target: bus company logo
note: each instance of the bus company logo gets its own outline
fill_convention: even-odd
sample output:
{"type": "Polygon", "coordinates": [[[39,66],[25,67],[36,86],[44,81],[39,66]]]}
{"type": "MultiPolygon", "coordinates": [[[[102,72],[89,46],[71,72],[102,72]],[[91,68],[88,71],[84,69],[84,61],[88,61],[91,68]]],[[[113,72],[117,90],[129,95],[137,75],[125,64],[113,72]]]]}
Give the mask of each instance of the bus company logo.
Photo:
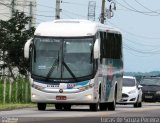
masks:
{"type": "Polygon", "coordinates": [[[112,64],[109,64],[107,70],[107,74],[108,72],[107,77],[110,82],[112,79],[113,70],[112,69],[112,64]]]}
{"type": "Polygon", "coordinates": [[[59,89],[59,92],[62,93],[63,93],[63,89],[59,89]]]}

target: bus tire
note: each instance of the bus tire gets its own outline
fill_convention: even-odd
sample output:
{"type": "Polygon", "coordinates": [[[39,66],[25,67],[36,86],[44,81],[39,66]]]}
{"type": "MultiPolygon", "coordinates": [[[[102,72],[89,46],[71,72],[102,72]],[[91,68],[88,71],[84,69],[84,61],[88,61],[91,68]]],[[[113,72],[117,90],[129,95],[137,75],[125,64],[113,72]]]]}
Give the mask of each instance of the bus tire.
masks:
{"type": "Polygon", "coordinates": [[[116,106],[116,102],[117,94],[117,85],[115,88],[116,90],[115,90],[113,102],[108,103],[108,107],[107,105],[109,111],[115,111],[116,106]]]}
{"type": "Polygon", "coordinates": [[[109,111],[115,111],[115,109],[116,105],[114,101],[113,102],[106,104],[109,106],[107,106],[109,111]]]}
{"type": "Polygon", "coordinates": [[[99,109],[102,111],[107,110],[107,104],[105,103],[100,103],[99,105],[99,109]]]}
{"type": "Polygon", "coordinates": [[[90,110],[93,111],[97,111],[98,109],[98,103],[93,103],[95,104],[90,104],[90,110]]]}
{"type": "Polygon", "coordinates": [[[55,104],[55,109],[60,110],[62,110],[62,104],[55,104]]]}
{"type": "Polygon", "coordinates": [[[46,108],[46,103],[37,103],[37,106],[38,110],[44,111],[46,108]]]}
{"type": "Polygon", "coordinates": [[[69,111],[71,109],[71,105],[69,104],[64,104],[64,106],[63,106],[65,111],[69,111]]]}

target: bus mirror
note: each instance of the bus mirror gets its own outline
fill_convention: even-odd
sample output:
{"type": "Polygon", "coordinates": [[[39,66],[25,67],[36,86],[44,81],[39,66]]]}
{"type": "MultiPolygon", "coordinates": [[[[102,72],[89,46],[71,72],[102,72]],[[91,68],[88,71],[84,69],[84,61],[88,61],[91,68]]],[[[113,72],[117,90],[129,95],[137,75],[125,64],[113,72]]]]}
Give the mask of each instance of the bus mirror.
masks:
{"type": "Polygon", "coordinates": [[[24,57],[27,59],[29,59],[29,53],[30,47],[32,40],[33,39],[29,39],[25,44],[24,49],[24,57]]]}
{"type": "Polygon", "coordinates": [[[100,56],[100,44],[99,39],[96,39],[94,46],[94,59],[98,59],[100,56]]]}

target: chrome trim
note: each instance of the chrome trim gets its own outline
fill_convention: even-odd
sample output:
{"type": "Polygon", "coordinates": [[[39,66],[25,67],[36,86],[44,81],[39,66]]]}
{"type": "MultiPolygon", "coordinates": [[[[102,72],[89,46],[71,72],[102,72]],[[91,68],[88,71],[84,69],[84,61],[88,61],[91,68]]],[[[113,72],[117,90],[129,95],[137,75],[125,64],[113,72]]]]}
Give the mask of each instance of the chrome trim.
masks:
{"type": "MultiPolygon", "coordinates": [[[[78,89],[63,89],[63,93],[61,94],[66,93],[75,93],[82,92],[78,89]]],[[[42,90],[41,91],[49,93],[60,93],[59,90],[61,89],[48,89],[46,88],[42,90]]]]}

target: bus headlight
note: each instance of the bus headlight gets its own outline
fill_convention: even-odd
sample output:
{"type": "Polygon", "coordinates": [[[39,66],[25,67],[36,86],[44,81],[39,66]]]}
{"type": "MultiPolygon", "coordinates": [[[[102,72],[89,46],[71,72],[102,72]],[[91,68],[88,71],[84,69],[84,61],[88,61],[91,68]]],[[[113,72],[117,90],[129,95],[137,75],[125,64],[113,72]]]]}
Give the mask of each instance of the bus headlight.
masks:
{"type": "Polygon", "coordinates": [[[91,100],[93,97],[90,93],[89,95],[86,95],[87,98],[91,100]]]}
{"type": "Polygon", "coordinates": [[[80,91],[84,91],[94,87],[94,83],[89,83],[91,84],[80,87],[76,88],[79,89],[80,91]]]}
{"type": "Polygon", "coordinates": [[[37,96],[34,94],[32,94],[32,98],[35,98],[37,96]]]}
{"type": "Polygon", "coordinates": [[[39,86],[41,85],[32,84],[32,87],[38,90],[42,90],[46,87],[39,86]]]}

